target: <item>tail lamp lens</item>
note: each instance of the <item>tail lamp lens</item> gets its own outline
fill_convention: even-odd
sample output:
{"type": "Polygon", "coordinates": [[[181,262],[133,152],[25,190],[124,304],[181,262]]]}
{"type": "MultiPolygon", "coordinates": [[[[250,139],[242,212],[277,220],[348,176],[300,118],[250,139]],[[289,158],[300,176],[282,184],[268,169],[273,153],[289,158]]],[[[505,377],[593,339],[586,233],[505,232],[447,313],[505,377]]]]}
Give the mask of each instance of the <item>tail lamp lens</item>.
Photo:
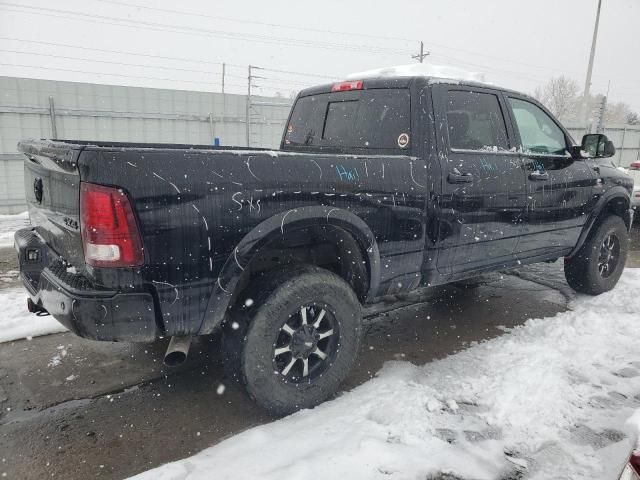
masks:
{"type": "Polygon", "coordinates": [[[129,267],[143,265],[144,259],[141,238],[129,199],[123,191],[116,188],[82,182],[80,192],[81,233],[83,242],[85,261],[88,265],[99,267],[129,267]]]}
{"type": "Polygon", "coordinates": [[[331,90],[333,92],[338,92],[354,90],[363,90],[363,80],[355,80],[353,81],[347,81],[339,83],[333,84],[331,90]]]}

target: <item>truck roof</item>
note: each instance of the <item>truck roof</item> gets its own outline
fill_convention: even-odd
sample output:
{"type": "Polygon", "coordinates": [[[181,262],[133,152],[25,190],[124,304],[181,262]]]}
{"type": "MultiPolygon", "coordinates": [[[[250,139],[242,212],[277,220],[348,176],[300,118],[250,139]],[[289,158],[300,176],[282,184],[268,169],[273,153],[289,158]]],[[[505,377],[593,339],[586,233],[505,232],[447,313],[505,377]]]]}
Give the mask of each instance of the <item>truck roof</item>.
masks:
{"type": "MultiPolygon", "coordinates": [[[[493,83],[442,77],[431,77],[416,75],[414,76],[385,76],[348,80],[344,82],[350,81],[363,80],[365,89],[370,88],[407,88],[412,83],[417,80],[426,81],[427,84],[448,84],[475,87],[490,88],[502,91],[509,92],[524,96],[531,97],[528,94],[500,86],[493,83]]],[[[329,93],[334,85],[341,82],[336,82],[323,84],[301,90],[299,94],[300,97],[316,94],[325,93],[329,93]]]]}
{"type": "MultiPolygon", "coordinates": [[[[347,75],[345,81],[353,81],[362,80],[365,88],[406,88],[413,82],[417,80],[426,81],[427,84],[437,84],[441,83],[475,87],[491,88],[523,95],[522,93],[486,81],[483,74],[463,70],[456,67],[442,66],[418,63],[418,64],[403,65],[374,69],[347,75]]],[[[330,92],[332,86],[339,82],[320,85],[302,90],[300,96],[330,92]]]]}

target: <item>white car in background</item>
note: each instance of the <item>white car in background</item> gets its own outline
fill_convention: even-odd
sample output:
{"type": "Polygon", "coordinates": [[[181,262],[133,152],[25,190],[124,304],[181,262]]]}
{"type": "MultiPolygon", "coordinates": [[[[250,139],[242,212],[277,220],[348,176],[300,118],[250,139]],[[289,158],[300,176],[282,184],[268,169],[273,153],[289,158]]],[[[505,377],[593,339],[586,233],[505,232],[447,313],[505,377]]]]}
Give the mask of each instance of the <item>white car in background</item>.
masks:
{"type": "Polygon", "coordinates": [[[640,208],[640,161],[636,161],[631,163],[627,171],[628,174],[633,178],[634,182],[634,187],[631,199],[631,204],[634,209],[639,210],[640,208]]]}

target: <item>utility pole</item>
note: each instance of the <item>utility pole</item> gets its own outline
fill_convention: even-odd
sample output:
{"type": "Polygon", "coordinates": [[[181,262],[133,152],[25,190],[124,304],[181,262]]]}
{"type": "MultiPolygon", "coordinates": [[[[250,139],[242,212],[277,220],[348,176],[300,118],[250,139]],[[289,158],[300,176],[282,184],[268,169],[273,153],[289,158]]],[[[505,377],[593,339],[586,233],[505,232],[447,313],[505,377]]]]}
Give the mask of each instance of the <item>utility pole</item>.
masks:
{"type": "Polygon", "coordinates": [[[597,38],[599,22],[602,0],[598,0],[597,12],[593,35],[591,48],[588,67],[583,95],[582,107],[583,113],[583,121],[586,129],[587,129],[589,92],[591,83],[592,74],[597,38]]]}
{"type": "Polygon", "coordinates": [[[248,67],[248,86],[246,104],[246,146],[250,148],[250,123],[251,97],[252,80],[265,77],[254,76],[251,70],[256,69],[260,69],[262,68],[250,65],[248,67]]]}
{"type": "Polygon", "coordinates": [[[603,133],[605,126],[605,117],[607,105],[607,100],[609,95],[610,87],[610,82],[609,80],[606,94],[602,97],[597,113],[598,114],[596,126],[596,133],[603,133]]]}
{"type": "Polygon", "coordinates": [[[422,40],[420,43],[420,53],[416,55],[412,55],[412,57],[410,58],[416,59],[421,63],[423,63],[424,58],[425,58],[430,55],[430,52],[425,52],[424,49],[424,45],[422,40]]]}
{"type": "Polygon", "coordinates": [[[224,95],[225,91],[225,76],[226,64],[224,63],[222,63],[222,92],[224,95]]]}
{"type": "Polygon", "coordinates": [[[607,100],[607,96],[603,96],[600,103],[597,114],[598,116],[596,126],[596,133],[604,133],[604,119],[606,111],[607,100]]]}
{"type": "Polygon", "coordinates": [[[49,96],[49,109],[51,125],[51,138],[54,139],[58,139],[57,129],[56,122],[56,114],[55,109],[54,98],[53,96],[49,96]]]}

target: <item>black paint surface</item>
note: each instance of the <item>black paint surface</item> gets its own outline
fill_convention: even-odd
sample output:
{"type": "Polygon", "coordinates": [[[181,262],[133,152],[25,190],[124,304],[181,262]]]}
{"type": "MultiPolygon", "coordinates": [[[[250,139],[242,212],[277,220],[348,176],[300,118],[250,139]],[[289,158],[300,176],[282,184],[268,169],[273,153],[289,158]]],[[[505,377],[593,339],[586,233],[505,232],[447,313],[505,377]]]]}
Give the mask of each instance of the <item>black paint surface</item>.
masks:
{"type": "MultiPolygon", "coordinates": [[[[269,244],[295,239],[302,232],[349,233],[365,264],[368,281],[362,296],[368,300],[387,293],[410,290],[422,284],[437,285],[490,270],[568,256],[583,239],[599,211],[611,200],[629,203],[630,179],[613,167],[567,156],[521,153],[517,128],[512,124],[505,93],[485,86],[451,84],[419,78],[365,81],[365,88],[407,89],[411,100],[411,137],[404,149],[376,150],[283,144],[280,151],[205,146],[57,141],[24,141],[18,146],[25,155],[25,182],[31,220],[40,239],[51,249],[50,255],[62,257],[98,291],[151,294],[158,334],[172,335],[210,333],[218,327],[243,276],[269,244]],[[79,230],[79,181],[120,187],[132,201],[142,236],[146,264],[137,270],[85,267],[79,230]],[[450,150],[445,109],[449,89],[495,93],[504,112],[510,151],[482,151],[450,150]],[[549,175],[547,181],[531,180],[531,172],[542,169],[549,175]],[[33,184],[42,181],[42,200],[38,202],[33,184]],[[457,175],[471,174],[472,182],[458,183],[457,175]]],[[[329,86],[302,91],[300,96],[327,94],[329,86]]],[[[118,337],[127,339],[126,324],[118,324],[118,337]]]]}

